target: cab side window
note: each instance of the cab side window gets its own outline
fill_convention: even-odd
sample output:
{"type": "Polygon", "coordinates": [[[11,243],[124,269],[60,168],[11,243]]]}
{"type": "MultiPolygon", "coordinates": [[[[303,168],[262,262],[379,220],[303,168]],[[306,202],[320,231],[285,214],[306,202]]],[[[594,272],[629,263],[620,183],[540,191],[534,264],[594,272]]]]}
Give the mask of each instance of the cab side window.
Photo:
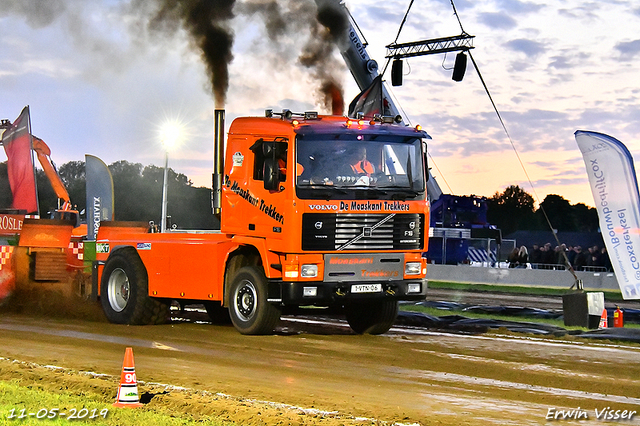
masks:
{"type": "Polygon", "coordinates": [[[277,174],[276,181],[281,182],[286,181],[287,171],[287,158],[288,144],[286,138],[276,138],[273,140],[267,140],[260,138],[252,145],[251,150],[254,155],[253,179],[265,181],[265,169],[267,174],[272,173],[277,174]]]}

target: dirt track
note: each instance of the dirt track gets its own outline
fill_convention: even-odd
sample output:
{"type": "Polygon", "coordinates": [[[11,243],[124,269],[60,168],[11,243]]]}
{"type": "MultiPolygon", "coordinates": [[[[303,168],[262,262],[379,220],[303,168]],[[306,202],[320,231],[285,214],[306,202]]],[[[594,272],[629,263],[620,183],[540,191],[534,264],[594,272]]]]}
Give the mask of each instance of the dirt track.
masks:
{"type": "MultiPolygon", "coordinates": [[[[522,424],[545,424],[549,410],[583,410],[588,414],[588,424],[599,424],[595,412],[607,407],[640,411],[640,348],[574,340],[544,340],[533,337],[508,336],[497,333],[482,335],[461,335],[415,330],[395,329],[383,336],[353,335],[343,323],[314,324],[287,318],[274,336],[241,336],[230,326],[213,326],[202,313],[190,313],[168,325],[137,327],[113,325],[101,320],[53,319],[21,314],[4,313],[0,317],[0,378],[21,377],[43,383],[74,379],[70,389],[90,389],[104,393],[106,402],[115,397],[125,347],[133,346],[141,392],[151,398],[147,407],[164,407],[181,412],[219,414],[241,424],[354,424],[359,417],[364,423],[387,422],[453,425],[522,424]],[[23,368],[7,360],[18,360],[110,375],[100,379],[33,367],[23,368]],[[258,403],[247,399],[279,403],[312,410],[301,416],[301,410],[258,403]],[[189,388],[189,390],[168,389],[158,383],[189,388]],[[203,396],[193,391],[211,392],[203,396]]],[[[636,416],[623,424],[640,424],[640,416],[636,416]]]]}

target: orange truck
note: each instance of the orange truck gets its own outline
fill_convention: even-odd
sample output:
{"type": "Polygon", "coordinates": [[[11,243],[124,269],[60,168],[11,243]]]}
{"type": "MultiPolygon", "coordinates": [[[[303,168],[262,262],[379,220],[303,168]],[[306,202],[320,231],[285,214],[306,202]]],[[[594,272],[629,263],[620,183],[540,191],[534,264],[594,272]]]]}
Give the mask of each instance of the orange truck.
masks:
{"type": "Polygon", "coordinates": [[[214,212],[220,219],[220,230],[149,232],[147,226],[130,222],[102,222],[97,235],[93,287],[99,294],[102,307],[110,322],[129,324],[149,324],[166,322],[172,302],[204,305],[212,318],[227,317],[241,334],[272,334],[283,312],[306,306],[340,308],[349,324],[356,333],[384,334],[397,318],[399,301],[424,300],[426,293],[426,261],[421,254],[427,250],[429,206],[426,196],[426,140],[431,138],[422,129],[397,124],[394,117],[376,117],[371,120],[355,120],[340,116],[321,116],[314,112],[300,113],[266,111],[265,117],[239,117],[232,122],[224,151],[224,110],[216,110],[212,199],[214,212]]]}

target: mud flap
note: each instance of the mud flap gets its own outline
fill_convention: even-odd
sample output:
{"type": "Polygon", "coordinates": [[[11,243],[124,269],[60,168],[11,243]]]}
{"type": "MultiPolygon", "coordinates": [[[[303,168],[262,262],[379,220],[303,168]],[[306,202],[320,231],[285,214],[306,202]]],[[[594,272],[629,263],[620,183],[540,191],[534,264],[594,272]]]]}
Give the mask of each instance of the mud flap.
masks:
{"type": "Polygon", "coordinates": [[[91,286],[91,291],[90,300],[95,302],[98,300],[99,286],[98,269],[106,263],[103,261],[95,261],[92,263],[91,286]]]}
{"type": "Polygon", "coordinates": [[[267,301],[271,303],[277,304],[281,304],[283,301],[283,296],[282,281],[268,281],[268,288],[267,301]]]}

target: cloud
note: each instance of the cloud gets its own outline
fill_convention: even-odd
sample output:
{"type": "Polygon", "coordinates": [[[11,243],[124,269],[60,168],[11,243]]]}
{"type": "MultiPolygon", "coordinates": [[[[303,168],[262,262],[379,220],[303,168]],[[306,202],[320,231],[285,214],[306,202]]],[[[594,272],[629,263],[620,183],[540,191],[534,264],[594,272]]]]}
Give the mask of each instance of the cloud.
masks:
{"type": "MultiPolygon", "coordinates": [[[[400,23],[404,15],[405,11],[402,7],[398,8],[391,8],[383,6],[377,5],[371,5],[364,10],[366,14],[368,19],[374,22],[388,22],[388,21],[400,23]]],[[[361,19],[359,16],[358,18],[359,22],[361,19]]]]}
{"type": "Polygon", "coordinates": [[[591,21],[599,19],[599,15],[596,13],[600,8],[598,3],[589,3],[567,9],[558,9],[558,14],[569,18],[578,19],[585,19],[591,21]]]}
{"type": "Polygon", "coordinates": [[[50,0],[44,1],[30,0],[5,0],[0,3],[4,13],[19,15],[25,17],[29,26],[36,29],[42,28],[48,26],[62,14],[66,9],[66,5],[64,0],[50,0]]]}
{"type": "Polygon", "coordinates": [[[613,47],[620,52],[620,59],[625,61],[629,61],[633,59],[637,55],[640,53],[640,40],[636,40],[627,42],[620,42],[613,47]]]}
{"type": "Polygon", "coordinates": [[[511,29],[517,26],[517,22],[511,17],[504,13],[481,13],[478,18],[479,22],[485,25],[490,28],[499,29],[511,29]]]}
{"type": "Polygon", "coordinates": [[[515,39],[505,43],[505,47],[509,49],[514,51],[523,53],[529,58],[536,58],[547,49],[544,43],[539,42],[527,39],[515,39]]]}
{"type": "Polygon", "coordinates": [[[584,66],[587,61],[589,60],[591,55],[589,53],[581,52],[577,52],[574,50],[568,50],[566,49],[559,52],[560,54],[551,57],[550,60],[549,67],[558,70],[565,70],[575,68],[580,66],[584,66]]]}
{"type": "Polygon", "coordinates": [[[562,70],[572,68],[573,66],[570,59],[564,56],[555,56],[551,58],[551,62],[549,63],[549,67],[562,70]]]}
{"type": "Polygon", "coordinates": [[[498,2],[498,4],[501,10],[515,14],[526,14],[536,12],[545,7],[545,6],[530,2],[525,2],[517,0],[502,0],[498,2]]]}

